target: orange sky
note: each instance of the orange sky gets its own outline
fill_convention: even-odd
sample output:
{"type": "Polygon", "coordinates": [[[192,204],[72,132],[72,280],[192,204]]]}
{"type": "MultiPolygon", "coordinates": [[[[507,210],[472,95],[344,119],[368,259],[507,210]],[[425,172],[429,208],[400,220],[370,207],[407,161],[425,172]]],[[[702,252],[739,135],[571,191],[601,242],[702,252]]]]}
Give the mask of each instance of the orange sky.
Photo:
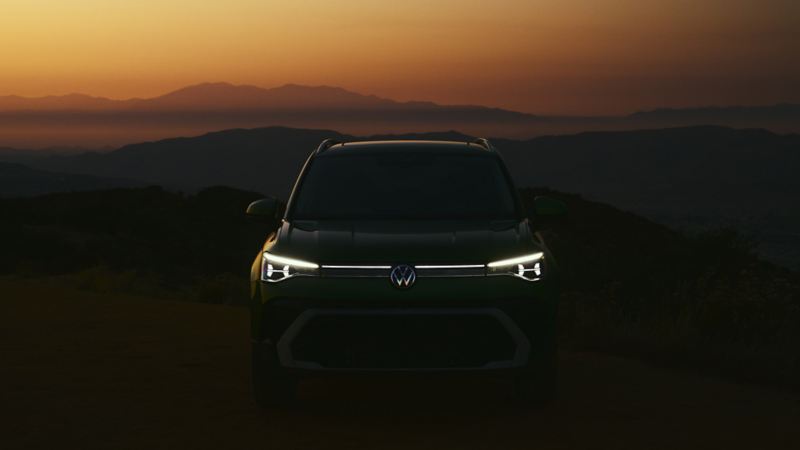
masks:
{"type": "Polygon", "coordinates": [[[0,12],[0,93],[32,96],[80,92],[115,98],[157,95],[176,88],[205,81],[221,81],[270,87],[288,83],[334,85],[361,92],[402,100],[418,99],[449,103],[477,103],[537,113],[614,114],[655,107],[718,104],[763,104],[800,99],[800,0],[440,0],[291,0],[279,1],[257,0],[3,0],[0,12]]]}

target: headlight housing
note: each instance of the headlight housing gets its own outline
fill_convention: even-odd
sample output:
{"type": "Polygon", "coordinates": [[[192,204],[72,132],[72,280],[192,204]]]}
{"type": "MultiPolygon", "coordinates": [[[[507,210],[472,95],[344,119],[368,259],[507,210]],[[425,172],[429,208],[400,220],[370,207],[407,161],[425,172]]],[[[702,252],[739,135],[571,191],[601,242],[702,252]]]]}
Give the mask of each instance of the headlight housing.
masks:
{"type": "Polygon", "coordinates": [[[518,277],[528,281],[537,281],[541,279],[543,275],[544,252],[537,252],[517,257],[491,262],[487,264],[487,275],[509,275],[518,277]]]}
{"type": "Polygon", "coordinates": [[[319,272],[319,267],[317,264],[292,258],[272,254],[268,252],[264,252],[262,256],[261,280],[267,282],[279,282],[297,276],[317,276],[319,272]]]}

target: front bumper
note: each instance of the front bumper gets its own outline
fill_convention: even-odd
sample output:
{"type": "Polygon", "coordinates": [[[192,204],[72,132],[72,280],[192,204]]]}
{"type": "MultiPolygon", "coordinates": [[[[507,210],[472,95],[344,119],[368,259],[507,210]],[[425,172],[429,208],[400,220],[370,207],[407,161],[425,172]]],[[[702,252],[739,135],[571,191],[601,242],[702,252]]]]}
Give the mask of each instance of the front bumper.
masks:
{"type": "Polygon", "coordinates": [[[506,314],[495,308],[434,308],[322,309],[312,308],[301,313],[276,343],[281,366],[294,369],[325,370],[411,371],[521,368],[527,364],[530,344],[526,336],[506,314]]]}
{"type": "Polygon", "coordinates": [[[409,290],[397,290],[386,279],[334,279],[298,277],[281,283],[254,283],[252,310],[254,340],[276,346],[282,367],[292,369],[314,371],[390,371],[497,370],[527,368],[554,349],[557,293],[554,285],[545,281],[529,282],[510,277],[434,278],[420,280],[409,290]]]}

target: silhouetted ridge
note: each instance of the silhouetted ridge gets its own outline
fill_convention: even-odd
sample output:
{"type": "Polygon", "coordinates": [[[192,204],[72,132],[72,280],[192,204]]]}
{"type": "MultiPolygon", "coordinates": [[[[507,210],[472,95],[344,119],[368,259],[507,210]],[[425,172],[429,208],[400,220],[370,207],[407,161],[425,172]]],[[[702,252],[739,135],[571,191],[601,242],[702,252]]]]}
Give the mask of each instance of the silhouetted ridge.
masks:
{"type": "MultiPolygon", "coordinates": [[[[761,250],[772,259],[791,266],[800,266],[800,241],[794,232],[800,225],[800,210],[794,207],[800,194],[800,177],[795,173],[800,165],[800,135],[781,135],[758,129],[739,130],[715,126],[699,126],[620,132],[587,132],[574,135],[549,136],[523,141],[494,139],[518,186],[545,186],[582,194],[678,227],[701,228],[731,226],[753,233],[763,244],[761,250]]],[[[329,130],[268,127],[253,129],[233,129],[187,138],[179,138],[129,145],[109,153],[89,153],[72,156],[51,156],[26,162],[39,169],[112,178],[131,178],[150,183],[191,190],[221,184],[262,192],[285,199],[308,154],[324,139],[424,139],[471,140],[469,135],[453,131],[391,135],[384,134],[361,138],[329,130]]]]}

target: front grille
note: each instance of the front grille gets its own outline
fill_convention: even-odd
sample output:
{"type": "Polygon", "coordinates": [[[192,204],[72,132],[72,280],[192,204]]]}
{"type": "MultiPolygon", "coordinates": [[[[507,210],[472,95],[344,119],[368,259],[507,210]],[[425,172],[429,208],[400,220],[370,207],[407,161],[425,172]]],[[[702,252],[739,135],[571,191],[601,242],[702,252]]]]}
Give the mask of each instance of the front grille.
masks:
{"type": "Polygon", "coordinates": [[[320,272],[320,276],[325,277],[365,278],[389,278],[391,267],[385,267],[379,266],[373,267],[363,266],[365,267],[351,266],[327,266],[323,265],[320,272]]]}
{"type": "MultiPolygon", "coordinates": [[[[477,265],[419,265],[413,266],[415,270],[417,277],[460,277],[483,276],[487,275],[485,265],[479,264],[477,265]]],[[[391,272],[392,266],[353,266],[321,265],[320,276],[325,277],[365,278],[388,278],[391,272]]]]}
{"type": "Polygon", "coordinates": [[[415,267],[416,273],[418,277],[455,277],[478,276],[486,276],[486,271],[485,266],[481,265],[475,266],[419,266],[415,267]]]}
{"type": "Polygon", "coordinates": [[[316,313],[297,319],[303,323],[293,325],[282,340],[283,348],[282,363],[313,368],[332,369],[451,369],[500,367],[511,366],[519,356],[521,341],[525,337],[513,336],[508,324],[501,323],[496,314],[485,311],[400,311],[334,311],[316,313]]]}

